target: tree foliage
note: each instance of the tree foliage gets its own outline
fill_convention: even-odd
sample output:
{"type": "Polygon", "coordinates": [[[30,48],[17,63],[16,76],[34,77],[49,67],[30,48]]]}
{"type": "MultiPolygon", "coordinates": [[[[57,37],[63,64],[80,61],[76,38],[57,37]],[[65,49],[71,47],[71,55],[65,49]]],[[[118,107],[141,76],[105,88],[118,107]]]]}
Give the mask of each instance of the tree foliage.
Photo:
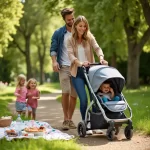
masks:
{"type": "Polygon", "coordinates": [[[71,0],[43,0],[43,2],[44,6],[48,13],[49,11],[52,15],[59,14],[61,9],[65,8],[66,7],[72,7],[72,5],[73,1],[71,0]]]}
{"type": "Polygon", "coordinates": [[[148,0],[131,0],[133,1],[127,0],[112,0],[114,1],[106,0],[97,1],[95,0],[92,1],[88,0],[81,0],[79,6],[76,0],[75,2],[75,6],[80,13],[86,15],[92,26],[91,30],[92,29],[96,35],[97,39],[101,39],[101,46],[102,46],[104,50],[104,54],[111,56],[113,59],[114,53],[118,58],[120,57],[125,58],[125,52],[128,52],[128,59],[127,57],[128,62],[127,79],[127,86],[130,88],[137,88],[139,85],[139,58],[144,46],[149,39],[150,35],[150,27],[149,25],[150,21],[149,17],[150,11],[150,1],[148,0]]]}
{"type": "Polygon", "coordinates": [[[0,0],[0,56],[2,53],[2,49],[6,48],[8,45],[9,41],[12,41],[12,37],[11,34],[15,34],[16,32],[16,28],[14,27],[19,25],[19,21],[22,16],[23,12],[22,9],[23,7],[19,0],[0,0]]]}
{"type": "Polygon", "coordinates": [[[42,4],[42,1],[38,0],[33,1],[27,0],[26,1],[24,4],[24,14],[21,20],[20,21],[20,25],[17,29],[17,33],[14,37],[14,41],[13,41],[15,45],[21,53],[25,56],[27,72],[27,79],[33,77],[32,71],[31,56],[31,39],[37,25],[38,26],[43,21],[46,15],[45,12],[44,8],[42,4]]]}

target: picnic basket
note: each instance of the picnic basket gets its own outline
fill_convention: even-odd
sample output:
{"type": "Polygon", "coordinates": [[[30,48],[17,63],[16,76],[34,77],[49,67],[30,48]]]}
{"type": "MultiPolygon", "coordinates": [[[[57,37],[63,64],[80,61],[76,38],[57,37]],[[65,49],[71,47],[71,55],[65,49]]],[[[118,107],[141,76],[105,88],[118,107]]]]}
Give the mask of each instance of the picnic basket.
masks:
{"type": "Polygon", "coordinates": [[[8,116],[6,117],[1,117],[0,120],[0,127],[5,127],[10,126],[10,125],[12,121],[12,116],[8,116]]]}

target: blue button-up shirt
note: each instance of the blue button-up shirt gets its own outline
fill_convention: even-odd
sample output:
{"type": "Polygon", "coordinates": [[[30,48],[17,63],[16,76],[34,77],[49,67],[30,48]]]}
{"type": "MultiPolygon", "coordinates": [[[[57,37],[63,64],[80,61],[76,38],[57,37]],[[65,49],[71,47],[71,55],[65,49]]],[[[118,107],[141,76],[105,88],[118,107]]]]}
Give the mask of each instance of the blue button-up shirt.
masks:
{"type": "Polygon", "coordinates": [[[57,62],[61,65],[61,61],[60,61],[62,53],[63,44],[64,40],[64,35],[67,31],[66,26],[64,26],[60,28],[55,31],[52,37],[51,42],[50,52],[50,56],[54,56],[54,54],[57,58],[57,62]]]}

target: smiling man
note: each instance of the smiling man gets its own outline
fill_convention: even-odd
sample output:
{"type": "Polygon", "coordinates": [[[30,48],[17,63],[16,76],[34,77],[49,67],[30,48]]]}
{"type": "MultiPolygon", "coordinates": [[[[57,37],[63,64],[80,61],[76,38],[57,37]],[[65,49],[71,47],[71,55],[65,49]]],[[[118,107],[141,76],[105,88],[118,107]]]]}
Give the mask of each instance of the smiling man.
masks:
{"type": "Polygon", "coordinates": [[[62,125],[62,129],[65,130],[76,128],[75,124],[73,123],[72,118],[74,111],[75,108],[77,95],[73,87],[71,82],[70,65],[71,63],[68,57],[67,46],[67,41],[68,39],[71,35],[71,29],[74,22],[74,12],[73,8],[66,8],[61,11],[61,13],[62,17],[65,23],[66,24],[62,27],[56,30],[53,35],[51,41],[50,54],[52,61],[52,63],[53,71],[59,73],[59,78],[62,91],[62,105],[64,116],[64,120],[62,125]]]}

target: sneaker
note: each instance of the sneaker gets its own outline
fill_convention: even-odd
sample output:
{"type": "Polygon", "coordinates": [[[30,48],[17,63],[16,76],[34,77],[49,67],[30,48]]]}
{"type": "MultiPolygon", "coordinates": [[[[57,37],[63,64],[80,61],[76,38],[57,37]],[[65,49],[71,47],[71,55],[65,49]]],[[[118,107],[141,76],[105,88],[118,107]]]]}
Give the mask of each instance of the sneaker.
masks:
{"type": "Polygon", "coordinates": [[[76,129],[76,127],[73,121],[71,119],[69,122],[69,128],[72,129],[76,129]]]}
{"type": "Polygon", "coordinates": [[[99,129],[95,129],[94,131],[93,129],[93,133],[96,134],[103,134],[103,131],[99,129]]]}
{"type": "Polygon", "coordinates": [[[65,130],[69,130],[69,121],[67,120],[65,120],[62,125],[62,129],[65,130]]]}
{"type": "Polygon", "coordinates": [[[86,133],[86,135],[93,135],[93,131],[91,130],[87,130],[86,133]]]}

